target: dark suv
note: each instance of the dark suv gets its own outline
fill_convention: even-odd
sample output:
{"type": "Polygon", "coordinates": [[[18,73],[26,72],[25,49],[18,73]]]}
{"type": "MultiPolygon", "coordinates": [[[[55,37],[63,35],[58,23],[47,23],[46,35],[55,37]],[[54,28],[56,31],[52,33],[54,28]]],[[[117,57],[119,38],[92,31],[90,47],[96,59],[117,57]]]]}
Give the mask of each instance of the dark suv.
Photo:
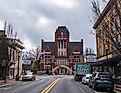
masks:
{"type": "Polygon", "coordinates": [[[107,89],[111,91],[113,91],[114,87],[114,85],[112,77],[110,73],[106,72],[97,72],[93,74],[89,81],[89,87],[93,87],[91,88],[94,89],[94,90],[98,88],[103,89],[107,89]]]}
{"type": "Polygon", "coordinates": [[[82,77],[86,76],[83,74],[75,74],[74,79],[76,81],[82,81],[82,77]]]}

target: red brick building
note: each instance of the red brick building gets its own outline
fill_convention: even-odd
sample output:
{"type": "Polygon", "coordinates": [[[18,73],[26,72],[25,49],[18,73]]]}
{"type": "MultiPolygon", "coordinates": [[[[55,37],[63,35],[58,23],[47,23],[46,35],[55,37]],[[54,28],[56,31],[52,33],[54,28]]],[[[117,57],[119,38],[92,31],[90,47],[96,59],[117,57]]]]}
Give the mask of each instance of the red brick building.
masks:
{"type": "Polygon", "coordinates": [[[73,67],[75,67],[75,63],[82,63],[84,62],[83,49],[83,39],[80,40],[80,42],[70,42],[70,38],[69,40],[70,34],[67,28],[65,27],[67,26],[60,26],[56,29],[55,34],[55,42],[45,42],[42,38],[41,43],[41,51],[44,52],[44,58],[45,59],[41,60],[40,64],[40,68],[43,72],[43,70],[47,70],[52,71],[53,74],[70,74],[74,73],[75,68],[73,67]]]}

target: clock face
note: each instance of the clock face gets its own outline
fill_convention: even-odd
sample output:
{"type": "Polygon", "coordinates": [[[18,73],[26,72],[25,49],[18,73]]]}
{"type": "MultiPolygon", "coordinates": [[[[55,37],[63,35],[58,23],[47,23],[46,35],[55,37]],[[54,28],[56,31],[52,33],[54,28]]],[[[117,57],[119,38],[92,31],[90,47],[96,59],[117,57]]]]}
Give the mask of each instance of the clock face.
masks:
{"type": "Polygon", "coordinates": [[[63,35],[63,32],[61,32],[61,35],[63,35]]]}

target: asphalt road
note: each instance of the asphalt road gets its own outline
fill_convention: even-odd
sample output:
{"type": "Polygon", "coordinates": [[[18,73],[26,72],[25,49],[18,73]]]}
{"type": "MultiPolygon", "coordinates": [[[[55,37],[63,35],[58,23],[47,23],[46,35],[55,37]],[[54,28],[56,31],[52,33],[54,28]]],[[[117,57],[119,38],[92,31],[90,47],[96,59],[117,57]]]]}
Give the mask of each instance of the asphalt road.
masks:
{"type": "Polygon", "coordinates": [[[93,90],[86,85],[85,85],[80,82],[74,81],[74,77],[72,76],[63,76],[58,82],[52,89],[50,92],[51,93],[111,93],[113,92],[108,92],[104,90],[102,91],[103,90],[99,91],[101,90],[95,91],[93,90]]]}
{"type": "Polygon", "coordinates": [[[74,81],[73,76],[64,76],[66,77],[63,76],[54,87],[50,92],[51,93],[93,93],[93,90],[87,87],[86,87],[79,82],[74,81]]]}
{"type": "Polygon", "coordinates": [[[54,80],[55,80],[56,77],[54,76],[41,76],[36,78],[38,79],[34,81],[19,81],[14,84],[13,85],[0,88],[0,93],[39,93],[44,89],[54,80]]]}
{"type": "Polygon", "coordinates": [[[38,76],[36,81],[19,81],[14,84],[9,86],[3,87],[0,88],[0,93],[41,93],[48,85],[52,84],[52,82],[56,79],[58,78],[56,77],[60,78],[58,82],[54,85],[55,86],[51,88],[50,92],[46,92],[49,93],[111,93],[109,92],[104,92],[106,91],[101,92],[99,91],[95,91],[90,88],[86,85],[84,85],[80,82],[74,81],[74,77],[72,76],[68,76],[64,75],[62,76],[38,76]]]}

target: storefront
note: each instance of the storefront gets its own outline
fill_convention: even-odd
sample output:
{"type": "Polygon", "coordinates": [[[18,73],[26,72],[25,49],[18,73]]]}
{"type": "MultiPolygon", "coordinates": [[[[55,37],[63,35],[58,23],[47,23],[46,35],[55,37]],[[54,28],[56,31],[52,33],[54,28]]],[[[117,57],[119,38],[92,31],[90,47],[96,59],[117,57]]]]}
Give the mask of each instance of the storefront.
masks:
{"type": "Polygon", "coordinates": [[[120,68],[121,70],[121,65],[118,63],[120,63],[120,59],[116,57],[115,58],[111,58],[107,60],[108,59],[105,60],[96,62],[91,64],[92,68],[93,73],[94,72],[98,72],[96,71],[100,72],[104,72],[102,71],[106,72],[110,72],[111,74],[116,76],[120,74],[121,76],[121,73],[120,68]]]}

